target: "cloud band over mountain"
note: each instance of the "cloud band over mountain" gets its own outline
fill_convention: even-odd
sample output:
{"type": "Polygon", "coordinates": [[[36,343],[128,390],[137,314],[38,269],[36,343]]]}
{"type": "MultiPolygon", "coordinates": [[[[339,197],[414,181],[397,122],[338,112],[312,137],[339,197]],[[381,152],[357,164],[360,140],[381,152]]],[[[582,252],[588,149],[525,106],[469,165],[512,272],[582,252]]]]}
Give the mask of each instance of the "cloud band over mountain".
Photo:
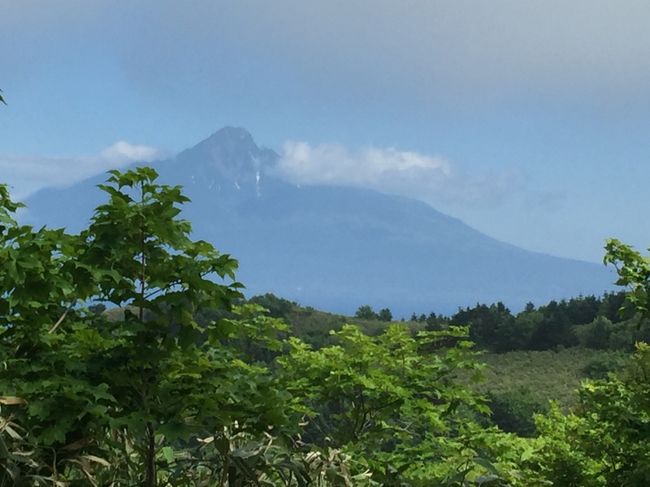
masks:
{"type": "MultiPolygon", "coordinates": [[[[337,143],[313,144],[302,141],[287,141],[283,145],[277,164],[270,170],[274,175],[294,184],[303,185],[327,185],[363,188],[414,198],[436,206],[441,204],[461,206],[496,205],[524,188],[523,176],[515,171],[505,171],[480,174],[469,174],[441,156],[388,148],[369,147],[353,150],[337,143]]],[[[159,150],[149,146],[119,141],[96,154],[66,157],[44,156],[0,156],[0,171],[9,185],[15,198],[22,199],[45,187],[66,187],[84,179],[111,169],[121,168],[133,163],[147,163],[161,158],[164,154],[159,150]]]]}
{"type": "Polygon", "coordinates": [[[326,144],[312,145],[306,142],[289,141],[284,144],[279,162],[273,172],[292,183],[304,185],[336,185],[366,188],[415,198],[432,204],[447,203],[465,205],[497,204],[510,194],[518,190],[522,184],[522,176],[514,171],[473,175],[467,174],[443,157],[389,148],[370,147],[354,151],[338,144],[326,144]]]}

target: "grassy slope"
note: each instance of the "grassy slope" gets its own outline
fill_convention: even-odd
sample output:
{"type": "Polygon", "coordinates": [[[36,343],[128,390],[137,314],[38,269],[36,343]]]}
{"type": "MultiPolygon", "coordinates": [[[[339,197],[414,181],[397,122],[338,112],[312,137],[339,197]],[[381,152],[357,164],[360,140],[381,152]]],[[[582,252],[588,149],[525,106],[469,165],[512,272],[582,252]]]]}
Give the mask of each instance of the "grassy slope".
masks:
{"type": "Polygon", "coordinates": [[[478,388],[485,393],[501,394],[523,388],[528,390],[530,394],[537,402],[544,403],[551,399],[558,401],[562,406],[567,407],[574,405],[577,399],[577,390],[581,382],[587,378],[586,368],[595,362],[606,361],[613,363],[622,361],[625,354],[621,352],[594,350],[576,347],[554,351],[517,351],[501,354],[486,353],[481,358],[487,365],[485,372],[485,380],[478,388]]]}

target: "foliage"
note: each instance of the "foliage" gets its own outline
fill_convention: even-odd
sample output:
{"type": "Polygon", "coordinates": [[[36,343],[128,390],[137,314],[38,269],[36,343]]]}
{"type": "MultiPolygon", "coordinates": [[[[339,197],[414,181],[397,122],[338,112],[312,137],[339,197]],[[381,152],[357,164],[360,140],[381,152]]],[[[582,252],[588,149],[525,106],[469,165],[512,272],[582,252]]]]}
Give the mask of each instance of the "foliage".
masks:
{"type": "Polygon", "coordinates": [[[489,413],[484,400],[455,379],[460,370],[477,373],[480,369],[463,329],[454,328],[441,332],[420,332],[414,337],[405,326],[393,325],[382,335],[373,338],[363,334],[356,326],[346,326],[336,334],[340,344],[316,350],[296,339],[291,340],[292,352],[280,360],[288,391],[296,397],[296,407],[306,414],[305,440],[321,446],[331,445],[348,453],[358,461],[362,461],[381,485],[429,485],[446,482],[455,485],[466,485],[492,478],[495,485],[510,476],[516,477],[523,474],[507,462],[502,465],[498,449],[493,448],[493,441],[505,441],[499,432],[481,429],[471,418],[489,413]]]}
{"type": "MultiPolygon", "coordinates": [[[[112,172],[108,185],[100,186],[111,198],[97,209],[89,228],[76,237],[59,230],[34,229],[16,224],[10,215],[18,209],[2,187],[0,218],[0,263],[5,271],[0,277],[0,343],[4,365],[0,370],[0,391],[27,399],[27,405],[17,418],[27,429],[31,443],[45,451],[42,465],[50,465],[42,475],[77,478],[71,459],[83,454],[124,466],[124,481],[156,485],[159,452],[178,442],[190,441],[197,434],[237,424],[236,431],[259,433],[283,423],[282,396],[265,366],[244,361],[242,352],[230,344],[241,338],[274,347],[273,334],[284,326],[275,320],[260,316],[260,307],[232,307],[241,296],[236,282],[220,282],[225,278],[233,279],[237,261],[219,253],[209,243],[189,240],[190,224],[176,218],[180,210],[177,205],[186,201],[179,188],[155,184],[156,172],[146,168],[124,173],[112,172]],[[86,304],[106,301],[125,310],[117,320],[88,309],[86,304]],[[221,308],[229,315],[201,326],[195,319],[199,308],[221,308]]],[[[123,475],[116,465],[111,475],[123,475]]]]}
{"type": "MultiPolygon", "coordinates": [[[[556,405],[548,415],[537,417],[537,425],[541,435],[537,470],[558,486],[582,485],[589,486],[611,486],[646,485],[650,475],[650,346],[640,341],[630,363],[622,373],[607,375],[607,379],[584,383],[581,388],[578,406],[575,411],[564,416],[556,405]]],[[[605,262],[616,265],[619,276],[618,284],[627,286],[626,305],[628,311],[637,312],[643,319],[648,317],[648,299],[650,287],[650,260],[615,239],[607,242],[605,262]]],[[[609,327],[607,321],[601,321],[597,329],[601,335],[609,327]]]]}
{"type": "Polygon", "coordinates": [[[297,303],[276,296],[271,293],[265,293],[267,294],[252,297],[249,301],[251,303],[256,304],[266,309],[270,316],[277,318],[287,319],[293,310],[298,306],[297,303]]]}
{"type": "Polygon", "coordinates": [[[626,295],[626,301],[627,309],[632,309],[646,318],[650,317],[650,258],[642,255],[631,247],[615,239],[608,240],[605,248],[606,252],[604,259],[604,263],[614,265],[619,275],[617,283],[619,285],[627,287],[629,291],[626,295]]]}
{"type": "Polygon", "coordinates": [[[558,347],[569,347],[577,345],[578,341],[571,323],[567,314],[563,312],[561,305],[555,301],[551,301],[546,308],[543,314],[543,318],[540,324],[531,337],[531,348],[537,350],[546,350],[558,347]]]}
{"type": "Polygon", "coordinates": [[[586,378],[593,379],[606,379],[609,375],[620,371],[624,369],[628,361],[627,356],[615,353],[606,353],[598,356],[591,360],[583,367],[582,372],[586,378]]]}
{"type": "MultiPolygon", "coordinates": [[[[413,313],[407,323],[415,332],[424,328],[431,331],[444,330],[453,324],[470,327],[470,337],[480,348],[499,353],[521,350],[551,350],[561,347],[572,347],[577,345],[588,348],[632,351],[636,341],[650,339],[650,320],[642,320],[631,312],[620,316],[619,312],[625,298],[625,292],[605,294],[601,297],[585,296],[559,301],[553,301],[537,308],[531,302],[521,312],[514,314],[502,303],[487,305],[482,304],[462,309],[450,317],[431,312],[427,315],[413,313]]],[[[270,310],[271,315],[286,320],[290,325],[295,335],[318,347],[335,343],[335,338],[329,335],[329,330],[340,330],[344,323],[353,323],[361,327],[368,334],[377,334],[383,332],[390,321],[387,308],[377,313],[368,305],[360,306],[353,318],[319,311],[268,294],[251,298],[252,302],[258,303],[270,310]]]]}
{"type": "Polygon", "coordinates": [[[29,475],[23,476],[23,465],[27,465],[31,469],[41,469],[37,462],[37,457],[26,440],[24,430],[15,422],[14,415],[11,411],[10,407],[23,406],[27,403],[21,398],[8,396],[0,396],[0,485],[14,485],[27,482],[37,485],[44,484],[53,479],[35,475],[29,475]]]}
{"type": "Polygon", "coordinates": [[[545,412],[547,408],[546,402],[539,399],[532,393],[529,387],[521,386],[519,388],[500,393],[493,392],[488,394],[490,408],[492,412],[491,419],[494,424],[504,431],[514,433],[520,436],[531,437],[535,435],[536,431],[534,420],[534,415],[545,412]]]}
{"type": "Polygon", "coordinates": [[[600,298],[593,296],[585,296],[559,301],[551,301],[547,304],[537,308],[530,302],[522,312],[514,315],[500,302],[489,306],[478,303],[474,308],[461,309],[449,319],[445,320],[438,317],[438,323],[449,323],[464,324],[470,328],[470,335],[479,347],[500,353],[517,350],[550,350],[559,347],[570,347],[578,345],[603,349],[632,349],[635,341],[640,337],[650,336],[646,322],[636,332],[632,329],[640,323],[633,313],[619,315],[619,308],[625,298],[625,293],[607,293],[600,298]],[[595,329],[604,326],[602,319],[606,319],[617,326],[605,332],[595,329]],[[597,338],[594,333],[601,333],[597,338]],[[623,321],[623,327],[618,325],[623,321]]]}
{"type": "Polygon", "coordinates": [[[498,350],[502,348],[499,343],[499,338],[501,334],[498,329],[501,327],[511,327],[511,322],[515,321],[509,309],[502,302],[490,306],[482,305],[477,305],[476,307],[458,311],[452,319],[452,323],[463,325],[470,325],[470,337],[475,341],[489,348],[498,350]]]}
{"type": "Polygon", "coordinates": [[[377,315],[370,305],[361,305],[357,310],[355,314],[355,318],[367,320],[377,319],[377,315]]]}
{"type": "Polygon", "coordinates": [[[4,187],[0,187],[0,267],[4,270],[0,276],[0,353],[3,361],[0,370],[0,389],[5,395],[27,398],[27,406],[14,413],[36,451],[44,453],[42,459],[31,464],[32,474],[39,477],[52,477],[60,466],[71,465],[70,461],[81,453],[96,454],[92,448],[74,448],[69,445],[81,445],[105,424],[105,411],[115,402],[104,385],[93,385],[87,378],[92,352],[92,319],[85,320],[85,308],[76,305],[89,297],[93,289],[91,273],[76,258],[76,239],[59,230],[41,229],[35,232],[31,227],[18,225],[12,217],[20,205],[13,203],[4,187]]]}
{"type": "Polygon", "coordinates": [[[97,208],[89,226],[77,236],[60,229],[33,229],[14,220],[20,205],[12,201],[5,186],[0,186],[0,417],[0,485],[286,486],[418,486],[644,485],[650,476],[650,346],[640,342],[628,367],[621,352],[613,352],[649,335],[650,261],[618,241],[609,241],[606,262],[617,265],[621,285],[628,286],[627,315],[619,317],[622,294],[578,298],[526,309],[515,316],[501,303],[461,310],[453,317],[416,315],[417,323],[391,324],[391,310],[360,306],[353,326],[344,317],[323,313],[268,294],[245,301],[235,278],[237,262],[205,242],[191,240],[191,224],[179,218],[181,205],[187,201],[179,187],[159,184],[155,170],[142,168],[123,173],[113,170],[103,189],[109,200],[97,208]],[[497,353],[484,355],[489,367],[480,365],[470,337],[497,353]],[[297,324],[297,333],[314,343],[314,347],[291,334],[281,318],[297,324]],[[576,399],[573,391],[584,374],[601,380],[583,382],[576,399]],[[549,397],[559,398],[561,404],[546,405],[549,397]],[[531,348],[553,348],[545,351],[510,351],[531,348]],[[488,381],[480,386],[476,380],[484,373],[488,381]],[[579,343],[588,348],[562,348],[579,343]],[[468,327],[451,326],[452,319],[468,327]]]}
{"type": "MultiPolygon", "coordinates": [[[[480,400],[449,377],[455,367],[476,368],[469,354],[469,344],[451,330],[446,335],[413,337],[409,331],[395,328],[375,339],[345,327],[337,339],[369,347],[376,340],[375,358],[382,356],[381,348],[402,356],[409,374],[393,375],[388,397],[376,390],[371,418],[382,422],[363,434],[370,444],[342,442],[340,450],[323,439],[345,434],[338,425],[309,444],[309,428],[301,441],[297,422],[322,384],[295,378],[285,390],[280,385],[280,377],[287,385],[288,363],[299,361],[301,354],[295,349],[280,376],[275,378],[269,366],[255,361],[261,350],[280,351],[286,327],[255,304],[241,305],[240,285],[234,281],[235,261],[204,242],[189,239],[190,223],[178,219],[179,205],[186,201],[179,188],[157,184],[155,171],[146,168],[122,173],[114,171],[102,188],[109,196],[108,202],[98,207],[88,228],[79,235],[18,225],[11,216],[18,208],[2,188],[0,260],[3,266],[0,335],[3,363],[0,373],[0,387],[13,397],[26,397],[26,403],[7,424],[24,424],[23,444],[12,443],[17,452],[28,446],[34,455],[16,471],[16,462],[3,464],[12,475],[63,483],[170,485],[357,485],[374,481],[371,466],[388,478],[397,474],[386,467],[392,455],[388,450],[375,459],[361,453],[372,453],[372,442],[390,444],[389,432],[399,432],[402,463],[411,450],[440,443],[437,433],[416,427],[420,440],[408,439],[409,423],[422,415],[449,437],[466,435],[468,426],[460,420],[463,409],[485,409],[480,400]]],[[[448,443],[464,480],[497,468],[475,459],[481,456],[463,446],[467,440],[448,443]]],[[[395,374],[399,371],[385,357],[382,364],[395,374]]],[[[325,355],[342,347],[336,346],[324,350],[325,355]]],[[[451,473],[438,465],[439,475],[451,473]]],[[[304,369],[318,370],[317,362],[304,369]]],[[[422,470],[420,479],[433,474],[422,470]]]]}
{"type": "MultiPolygon", "coordinates": [[[[390,321],[381,321],[377,315],[373,313],[369,319],[362,319],[354,317],[349,317],[318,310],[308,306],[301,306],[297,303],[267,293],[261,296],[255,296],[249,299],[250,303],[258,304],[269,310],[269,314],[274,317],[280,318],[288,324],[291,330],[291,334],[317,348],[337,344],[338,338],[329,332],[334,331],[340,331],[345,324],[353,324],[357,326],[366,334],[375,336],[383,333],[391,323],[390,321]]],[[[425,328],[421,323],[409,323],[409,327],[414,333],[425,328]]]]}
{"type": "Polygon", "coordinates": [[[549,418],[539,417],[538,425],[548,443],[541,458],[548,477],[558,485],[570,485],[569,478],[583,478],[585,482],[579,485],[644,485],[650,477],[650,387],[648,381],[650,370],[650,347],[645,344],[640,344],[626,373],[618,377],[611,377],[605,381],[586,382],[581,389],[579,407],[576,412],[565,417],[555,410],[549,418]]]}
{"type": "Polygon", "coordinates": [[[586,325],[576,328],[576,334],[581,345],[590,348],[603,350],[609,348],[612,335],[618,327],[613,324],[609,319],[603,316],[599,316],[592,322],[586,325]]]}
{"type": "Polygon", "coordinates": [[[391,322],[393,319],[392,313],[391,313],[390,309],[386,308],[384,308],[379,311],[377,318],[380,321],[387,322],[391,322]]]}

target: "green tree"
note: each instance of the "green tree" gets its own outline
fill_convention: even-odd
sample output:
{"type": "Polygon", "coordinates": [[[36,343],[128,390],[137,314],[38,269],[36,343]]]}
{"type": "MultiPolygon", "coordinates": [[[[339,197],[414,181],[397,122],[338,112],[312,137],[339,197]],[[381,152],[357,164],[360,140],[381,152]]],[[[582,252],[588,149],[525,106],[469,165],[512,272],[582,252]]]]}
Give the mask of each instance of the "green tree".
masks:
{"type": "Polygon", "coordinates": [[[611,336],[615,331],[618,325],[614,325],[609,319],[601,315],[588,324],[576,327],[576,333],[581,345],[590,348],[604,350],[610,348],[611,344],[611,336]]]}
{"type": "Polygon", "coordinates": [[[539,312],[543,314],[543,319],[535,331],[532,336],[531,343],[533,348],[539,350],[545,350],[554,348],[559,346],[568,347],[574,346],[579,343],[567,314],[565,302],[558,302],[553,300],[545,306],[539,308],[539,312]]]}
{"type": "Polygon", "coordinates": [[[297,305],[296,303],[276,296],[271,293],[265,293],[267,294],[252,297],[248,302],[262,306],[268,311],[270,315],[277,318],[288,319],[291,312],[297,305]]]}
{"type": "Polygon", "coordinates": [[[199,325],[196,318],[200,309],[221,309],[232,312],[234,302],[241,299],[240,284],[234,281],[237,262],[228,255],[220,254],[207,242],[190,240],[190,223],[179,218],[179,205],[188,201],[179,188],[157,184],[157,173],[148,167],[126,172],[112,171],[107,185],[100,186],[110,197],[109,202],[97,208],[89,228],[81,234],[80,262],[99,271],[98,298],[125,309],[123,320],[105,323],[105,333],[116,341],[100,358],[97,380],[108,385],[111,395],[119,399],[119,407],[112,411],[112,426],[127,431],[141,455],[145,466],[144,485],[156,486],[156,459],[158,450],[169,442],[236,423],[239,429],[263,429],[277,422],[281,412],[265,370],[238,360],[236,351],[224,345],[223,340],[242,330],[232,330],[238,324],[231,318],[199,325]],[[232,397],[243,397],[251,383],[258,388],[244,401],[232,402],[232,397]]]}
{"type": "Polygon", "coordinates": [[[444,317],[438,317],[435,312],[431,312],[426,319],[426,329],[430,331],[438,331],[442,329],[445,322],[444,317]]]}
{"type": "Polygon", "coordinates": [[[531,437],[535,435],[536,431],[534,419],[534,414],[543,412],[547,409],[546,404],[536,399],[528,387],[521,387],[501,393],[488,393],[490,410],[492,411],[491,420],[504,431],[516,433],[521,436],[526,436],[531,437]]]}
{"type": "Polygon", "coordinates": [[[541,471],[554,485],[570,487],[574,485],[605,486],[645,485],[650,477],[650,404],[648,400],[650,396],[650,348],[645,344],[639,344],[632,363],[627,372],[604,381],[587,382],[581,387],[579,408],[576,413],[563,416],[556,407],[548,417],[538,417],[537,425],[545,444],[539,458],[541,471]]]}
{"type": "Polygon", "coordinates": [[[579,297],[570,299],[567,303],[567,311],[570,322],[576,325],[581,325],[590,323],[598,316],[600,303],[595,296],[581,296],[579,297]]]}
{"type": "Polygon", "coordinates": [[[359,319],[370,320],[377,319],[377,315],[374,311],[370,305],[361,305],[357,310],[355,314],[355,318],[359,319]]]}
{"type": "MultiPolygon", "coordinates": [[[[650,380],[650,346],[640,341],[637,345],[631,364],[626,371],[603,380],[584,383],[580,390],[580,402],[576,412],[564,417],[556,406],[548,416],[538,416],[537,425],[541,435],[542,447],[538,456],[539,469],[554,485],[563,486],[581,485],[588,486],[611,486],[646,485],[650,476],[650,380]]],[[[606,246],[605,263],[614,265],[619,275],[618,284],[627,287],[625,303],[627,310],[647,318],[649,314],[650,294],[650,259],[617,240],[609,240],[606,246]]],[[[602,345],[606,340],[601,336],[611,324],[604,316],[595,328],[598,332],[595,337],[598,345],[602,345]]]]}
{"type": "Polygon", "coordinates": [[[543,314],[539,311],[533,309],[528,311],[524,311],[520,313],[513,319],[508,319],[499,325],[498,330],[498,340],[495,348],[500,352],[519,350],[528,350],[535,347],[531,340],[544,320],[543,314]]]}
{"type": "Polygon", "coordinates": [[[650,258],[641,254],[630,246],[623,243],[615,239],[609,239],[606,244],[606,253],[604,259],[605,264],[611,264],[616,268],[619,277],[617,281],[618,285],[626,287],[628,291],[625,296],[625,304],[626,308],[640,314],[645,318],[650,318],[650,258]]]}
{"type": "Polygon", "coordinates": [[[532,485],[528,473],[519,470],[514,459],[522,454],[526,444],[495,430],[485,430],[472,419],[489,412],[481,396],[470,391],[457,377],[462,373],[477,373],[481,367],[473,358],[475,354],[464,330],[455,328],[438,332],[422,332],[415,336],[404,325],[392,325],[381,336],[371,337],[363,334],[357,327],[347,325],[337,335],[339,345],[314,350],[296,338],[291,341],[291,353],[280,360],[287,387],[308,418],[303,440],[342,449],[373,474],[373,480],[388,486],[474,485],[491,479],[493,485],[532,485]],[[519,484],[516,478],[525,479],[519,484]]]}
{"type": "Polygon", "coordinates": [[[452,322],[456,324],[468,326],[470,330],[470,336],[479,346],[488,348],[499,351],[503,351],[508,350],[508,347],[502,347],[500,343],[502,339],[503,332],[510,333],[514,319],[509,309],[503,303],[499,302],[490,306],[480,304],[472,308],[460,310],[452,317],[452,322]]]}
{"type": "MultiPolygon", "coordinates": [[[[157,184],[155,170],[143,168],[123,173],[113,171],[107,185],[100,186],[109,196],[109,201],[97,209],[89,227],[77,237],[57,231],[18,226],[11,216],[19,206],[10,201],[5,187],[0,188],[0,263],[5,271],[0,276],[0,343],[4,366],[0,368],[0,391],[27,400],[19,423],[28,427],[31,440],[46,453],[47,476],[64,475],[71,465],[87,465],[91,459],[111,457],[112,473],[106,483],[118,481],[156,486],[161,452],[169,456],[173,446],[212,432],[222,442],[227,440],[222,434],[259,434],[284,422],[283,397],[266,367],[248,361],[236,344],[255,341],[270,347],[279,346],[274,337],[282,327],[276,320],[263,316],[257,306],[235,307],[234,303],[241,300],[240,285],[234,281],[235,259],[218,253],[208,242],[190,240],[190,224],[178,218],[181,204],[186,201],[179,188],[157,184]],[[201,324],[197,323],[198,310],[206,308],[222,310],[220,319],[201,324]],[[85,305],[107,302],[123,311],[119,314],[98,313],[85,305]]],[[[224,455],[220,475],[233,475],[224,455]]],[[[90,475],[90,469],[83,467],[84,476],[90,475]]]]}
{"type": "Polygon", "coordinates": [[[605,317],[614,323],[616,323],[630,316],[624,316],[625,314],[622,309],[625,301],[625,292],[618,292],[616,293],[607,293],[602,297],[598,314],[605,317]]]}
{"type": "Polygon", "coordinates": [[[378,320],[386,322],[390,322],[393,320],[393,316],[389,308],[384,308],[379,311],[379,312],[377,316],[378,320]]]}
{"type": "Polygon", "coordinates": [[[0,355],[3,364],[0,368],[0,390],[5,394],[24,398],[26,406],[14,411],[15,420],[26,429],[25,438],[30,440],[33,464],[30,474],[35,478],[51,478],[57,470],[82,462],[90,452],[90,439],[107,424],[106,410],[116,402],[103,384],[93,384],[88,377],[92,354],[103,349],[103,343],[92,330],[96,322],[95,315],[89,316],[82,304],[91,297],[95,289],[93,281],[96,274],[76,260],[78,240],[60,230],[35,229],[15,223],[14,214],[20,206],[11,200],[6,187],[0,186],[0,266],[3,270],[0,276],[0,355]],[[39,454],[41,462],[34,460],[39,454]]]}

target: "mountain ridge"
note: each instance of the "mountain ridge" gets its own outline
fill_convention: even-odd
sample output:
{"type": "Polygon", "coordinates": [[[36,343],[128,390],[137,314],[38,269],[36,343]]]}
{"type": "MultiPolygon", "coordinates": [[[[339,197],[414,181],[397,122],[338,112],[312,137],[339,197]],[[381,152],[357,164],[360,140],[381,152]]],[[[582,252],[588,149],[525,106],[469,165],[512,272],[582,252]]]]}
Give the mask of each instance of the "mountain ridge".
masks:
{"type": "MultiPolygon", "coordinates": [[[[429,311],[451,312],[458,307],[483,302],[502,301],[517,309],[529,301],[537,303],[583,294],[599,294],[611,288],[613,279],[609,270],[595,264],[528,251],[486,235],[420,201],[360,188],[333,186],[298,186],[279,179],[272,170],[279,157],[274,151],[256,145],[251,134],[242,128],[225,127],[173,158],[152,164],[164,183],[183,185],[191,201],[184,210],[184,217],[192,221],[195,236],[209,241],[239,259],[241,264],[239,279],[247,285],[251,294],[271,292],[307,305],[350,314],[361,304],[390,308],[399,314],[429,311]]],[[[43,190],[29,198],[27,218],[33,223],[67,227],[72,231],[77,231],[103,197],[94,185],[105,178],[98,176],[67,188],[43,190]]]]}

